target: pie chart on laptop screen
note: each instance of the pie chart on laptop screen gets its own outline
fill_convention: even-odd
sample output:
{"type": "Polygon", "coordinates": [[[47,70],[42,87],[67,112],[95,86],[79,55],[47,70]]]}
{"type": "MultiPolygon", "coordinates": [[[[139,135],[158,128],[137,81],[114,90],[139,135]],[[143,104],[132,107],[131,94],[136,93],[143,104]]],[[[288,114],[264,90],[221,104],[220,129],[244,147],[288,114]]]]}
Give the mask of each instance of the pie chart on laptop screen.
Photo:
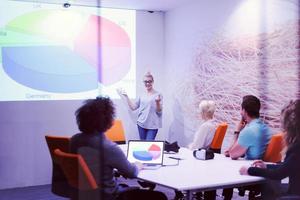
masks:
{"type": "Polygon", "coordinates": [[[148,149],[144,150],[139,150],[133,151],[133,157],[138,160],[143,161],[150,161],[159,159],[161,155],[161,149],[158,145],[152,144],[148,149]]]}

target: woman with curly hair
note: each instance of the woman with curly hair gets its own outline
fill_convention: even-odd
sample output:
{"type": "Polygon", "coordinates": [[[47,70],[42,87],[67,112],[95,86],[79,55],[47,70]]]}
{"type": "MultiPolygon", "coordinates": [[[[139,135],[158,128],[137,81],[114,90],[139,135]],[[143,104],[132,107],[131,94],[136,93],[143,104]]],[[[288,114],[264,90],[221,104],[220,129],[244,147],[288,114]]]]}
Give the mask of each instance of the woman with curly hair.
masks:
{"type": "Polygon", "coordinates": [[[114,176],[114,171],[116,170],[125,177],[132,178],[136,178],[142,167],[142,163],[130,163],[123,152],[117,144],[107,139],[104,133],[112,126],[115,114],[114,106],[111,100],[107,97],[98,97],[94,99],[87,100],[75,113],[78,127],[81,132],[72,136],[70,144],[70,149],[72,153],[81,154],[89,167],[98,185],[100,185],[103,192],[103,199],[138,199],[141,197],[147,196],[160,199],[164,199],[165,196],[161,193],[152,191],[148,191],[131,188],[118,183],[114,176]]]}

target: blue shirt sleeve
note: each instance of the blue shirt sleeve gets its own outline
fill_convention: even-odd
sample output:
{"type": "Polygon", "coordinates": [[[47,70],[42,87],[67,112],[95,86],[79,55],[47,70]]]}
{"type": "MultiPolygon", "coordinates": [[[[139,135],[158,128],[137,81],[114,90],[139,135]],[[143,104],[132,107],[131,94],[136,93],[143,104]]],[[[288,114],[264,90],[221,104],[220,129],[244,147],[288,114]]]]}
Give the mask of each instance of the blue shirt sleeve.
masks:
{"type": "Polygon", "coordinates": [[[238,139],[238,144],[243,147],[247,149],[251,146],[251,141],[253,141],[253,134],[250,133],[252,132],[248,130],[250,129],[243,129],[240,133],[238,139]]]}

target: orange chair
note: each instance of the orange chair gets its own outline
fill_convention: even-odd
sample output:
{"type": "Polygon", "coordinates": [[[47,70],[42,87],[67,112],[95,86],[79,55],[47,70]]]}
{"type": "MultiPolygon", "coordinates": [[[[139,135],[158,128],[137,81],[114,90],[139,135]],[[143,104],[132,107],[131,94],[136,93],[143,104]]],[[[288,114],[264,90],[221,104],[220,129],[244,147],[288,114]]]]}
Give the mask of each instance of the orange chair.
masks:
{"type": "Polygon", "coordinates": [[[285,146],[284,141],[283,134],[281,133],[277,133],[272,136],[265,152],[263,158],[264,161],[268,162],[272,162],[276,163],[281,161],[282,159],[281,151],[283,150],[285,146]]]}
{"type": "MultiPolygon", "coordinates": [[[[282,159],[281,151],[282,151],[285,146],[284,143],[283,135],[282,133],[278,133],[273,135],[272,136],[267,147],[262,160],[266,162],[272,162],[276,163],[281,161],[282,159]]],[[[241,192],[243,195],[245,190],[249,190],[249,195],[248,193],[249,199],[254,199],[259,195],[261,191],[260,189],[260,185],[251,185],[243,188],[244,191],[241,192]]]]}
{"type": "Polygon", "coordinates": [[[101,191],[93,175],[82,156],[79,154],[67,153],[57,149],[54,152],[54,156],[61,168],[66,177],[68,182],[71,187],[71,199],[73,200],[82,199],[97,200],[101,199],[101,191]]]}
{"type": "MultiPolygon", "coordinates": [[[[106,196],[101,189],[101,185],[98,185],[93,175],[83,157],[79,154],[67,153],[63,152],[58,149],[57,148],[54,152],[55,161],[57,160],[64,173],[67,178],[68,182],[71,187],[71,200],[97,200],[112,199],[112,196],[106,196]]],[[[116,200],[141,199],[146,199],[167,200],[167,197],[162,193],[157,191],[139,190],[138,191],[139,187],[130,187],[120,193],[116,199],[116,200]],[[136,192],[129,192],[134,191],[136,192]]]]}
{"type": "Polygon", "coordinates": [[[211,143],[210,148],[212,150],[216,153],[221,153],[221,149],[224,138],[225,135],[228,127],[227,123],[223,123],[219,124],[214,135],[214,137],[211,143]]]}
{"type": "Polygon", "coordinates": [[[54,156],[54,151],[55,149],[59,149],[65,152],[69,152],[70,137],[66,137],[54,136],[46,135],[45,137],[49,150],[52,160],[52,186],[51,191],[55,194],[59,196],[65,197],[69,197],[69,185],[65,176],[57,161],[54,156]]]}
{"type": "Polygon", "coordinates": [[[114,120],[113,126],[108,130],[105,133],[106,137],[110,140],[116,142],[118,144],[125,144],[126,142],[124,129],[121,120],[114,120]]]}

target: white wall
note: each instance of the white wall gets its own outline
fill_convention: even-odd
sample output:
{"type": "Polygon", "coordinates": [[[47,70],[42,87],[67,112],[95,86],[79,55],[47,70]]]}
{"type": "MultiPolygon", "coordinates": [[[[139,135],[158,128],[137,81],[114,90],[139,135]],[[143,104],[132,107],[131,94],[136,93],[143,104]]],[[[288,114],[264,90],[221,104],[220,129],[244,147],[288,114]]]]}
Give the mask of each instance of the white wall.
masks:
{"type": "MultiPolygon", "coordinates": [[[[154,78],[154,88],[159,91],[163,91],[164,81],[164,13],[160,12],[156,12],[152,13],[139,11],[137,14],[137,45],[136,49],[137,61],[136,63],[137,67],[137,95],[145,91],[143,82],[143,77],[145,73],[149,71],[153,74],[154,78]]],[[[127,133],[127,139],[138,139],[138,134],[136,124],[132,118],[134,117],[128,118],[130,112],[128,112],[128,108],[124,102],[121,102],[117,110],[122,111],[125,115],[120,116],[126,127],[127,133]]],[[[164,139],[166,131],[163,129],[158,131],[157,139],[164,139]]],[[[163,115],[163,119],[165,118],[163,115]]]]}
{"type": "MultiPolygon", "coordinates": [[[[213,0],[211,1],[194,1],[194,3],[175,9],[166,13],[165,18],[165,39],[166,37],[165,56],[166,67],[165,71],[168,75],[166,79],[166,86],[167,90],[163,91],[170,98],[166,98],[165,104],[168,105],[164,111],[167,115],[165,124],[169,125],[170,128],[168,137],[170,141],[178,141],[181,146],[186,146],[192,139],[197,123],[183,114],[184,112],[177,101],[174,101],[178,95],[185,95],[178,93],[181,82],[190,77],[185,77],[188,70],[190,70],[194,60],[193,60],[197,47],[203,38],[200,36],[204,33],[216,30],[223,24],[237,6],[239,1],[231,1],[221,2],[217,0],[213,0]]],[[[210,39],[208,37],[204,39],[210,39]]]]}
{"type": "Polygon", "coordinates": [[[48,134],[59,135],[71,135],[77,132],[74,116],[75,109],[80,105],[80,101],[51,101],[49,102],[41,101],[39,102],[1,102],[0,105],[1,114],[0,119],[0,131],[1,135],[0,146],[0,157],[1,161],[0,168],[0,189],[4,188],[19,187],[49,183],[51,176],[51,160],[45,140],[44,135],[48,134]]]}
{"type": "Polygon", "coordinates": [[[197,111],[197,106],[202,99],[211,99],[216,101],[217,109],[215,115],[218,121],[226,121],[230,126],[222,146],[226,148],[229,144],[236,122],[240,117],[240,106],[241,100],[244,95],[252,94],[257,96],[261,99],[262,107],[261,111],[262,116],[275,132],[279,131],[280,124],[279,117],[282,105],[296,98],[299,79],[297,75],[298,66],[296,61],[298,49],[296,48],[299,37],[298,25],[299,19],[299,2],[295,0],[286,1],[282,0],[239,0],[227,1],[212,0],[208,1],[194,1],[189,4],[167,12],[165,16],[165,88],[163,92],[165,96],[165,118],[164,125],[170,128],[168,136],[170,141],[178,141],[181,146],[185,146],[192,141],[196,128],[200,123],[197,111]],[[296,62],[289,62],[290,58],[296,62]]]}
{"type": "MultiPolygon", "coordinates": [[[[0,102],[0,132],[1,136],[0,143],[0,189],[46,184],[50,184],[52,169],[51,160],[44,137],[46,134],[70,136],[78,132],[74,115],[75,110],[81,105],[82,101],[38,101],[34,102],[0,102]]],[[[137,70],[138,92],[143,90],[142,77],[146,70],[151,70],[156,77],[155,81],[158,91],[162,89],[157,86],[162,85],[163,79],[161,76],[163,67],[164,37],[163,13],[157,12],[153,13],[143,12],[137,12],[137,70]]],[[[129,116],[128,111],[123,102],[116,100],[115,102],[117,114],[117,118],[121,118],[124,123],[126,133],[129,139],[137,138],[137,129],[134,123],[129,116]]]]}

